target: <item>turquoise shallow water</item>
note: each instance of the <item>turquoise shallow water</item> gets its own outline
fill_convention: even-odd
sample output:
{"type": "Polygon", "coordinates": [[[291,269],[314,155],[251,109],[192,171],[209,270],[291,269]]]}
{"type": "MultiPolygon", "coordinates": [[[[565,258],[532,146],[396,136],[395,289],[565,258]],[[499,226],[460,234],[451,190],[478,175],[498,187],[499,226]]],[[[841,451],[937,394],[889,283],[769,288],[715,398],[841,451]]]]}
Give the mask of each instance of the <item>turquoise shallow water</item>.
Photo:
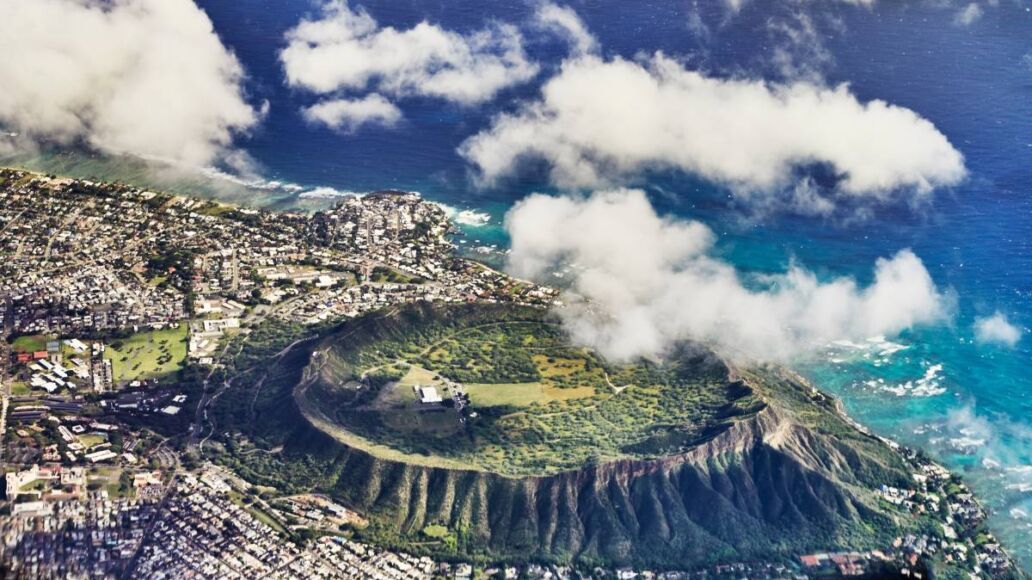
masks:
{"type": "MultiPolygon", "coordinates": [[[[887,207],[862,222],[781,215],[747,219],[723,190],[685,175],[659,174],[641,180],[660,212],[704,222],[720,235],[719,254],[749,272],[782,271],[793,258],[825,277],[851,275],[868,282],[874,260],[908,247],[921,257],[939,286],[955,293],[957,306],[952,322],[900,336],[827,347],[796,364],[823,388],[840,396],[853,416],[883,435],[926,449],[964,474],[993,510],[993,528],[1032,570],[1032,351],[1032,337],[1026,336],[1014,349],[973,343],[973,319],[1000,310],[1026,331],[1032,320],[1032,37],[1032,16],[1021,1],[986,7],[984,18],[968,28],[954,25],[953,12],[937,3],[879,2],[866,9],[826,2],[806,5],[828,57],[821,66],[830,83],[847,82],[862,99],[880,98],[912,109],[935,124],[963,154],[971,177],[952,191],[939,191],[925,208],[887,207]]],[[[401,102],[407,121],[402,129],[343,135],[305,125],[297,112],[310,99],[284,87],[276,53],[284,32],[312,7],[308,2],[198,0],[249,73],[248,92],[272,106],[262,128],[240,144],[262,164],[265,178],[280,183],[248,188],[222,180],[185,180],[180,176],[155,176],[128,160],[113,162],[71,154],[18,159],[29,166],[70,174],[116,178],[257,205],[312,210],[333,200],[303,196],[317,185],[358,192],[386,188],[413,190],[454,208],[488,214],[487,225],[465,225],[464,251],[500,263],[507,239],[501,225],[506,209],[531,191],[550,191],[538,176],[528,175],[491,190],[476,189],[455,149],[462,140],[485,126],[492,115],[536,94],[537,82],[509,91],[487,106],[469,109],[416,98],[401,102]]],[[[633,3],[610,1],[574,4],[611,56],[664,50],[714,74],[779,77],[770,65],[770,22],[790,17],[786,3],[752,0],[736,18],[728,18],[720,1],[697,6],[710,31],[704,38],[689,28],[689,4],[679,1],[633,3]]],[[[362,2],[381,23],[407,28],[424,17],[462,32],[478,28],[491,18],[520,23],[530,17],[531,3],[457,1],[421,2],[374,0],[362,2]]],[[[539,80],[553,71],[564,47],[536,39],[527,50],[546,67],[539,80]]]]}

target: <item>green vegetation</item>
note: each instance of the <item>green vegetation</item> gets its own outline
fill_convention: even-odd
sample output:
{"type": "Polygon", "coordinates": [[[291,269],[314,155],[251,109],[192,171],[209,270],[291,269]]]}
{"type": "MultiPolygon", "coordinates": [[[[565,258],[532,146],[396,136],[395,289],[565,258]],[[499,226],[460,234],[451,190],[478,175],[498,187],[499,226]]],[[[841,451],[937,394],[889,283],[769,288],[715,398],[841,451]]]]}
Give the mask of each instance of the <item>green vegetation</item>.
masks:
{"type": "Polygon", "coordinates": [[[359,540],[432,555],[480,562],[546,560],[594,565],[690,568],[716,562],[795,557],[803,552],[882,547],[920,523],[879,502],[872,490],[881,484],[904,485],[910,474],[898,454],[854,428],[834,412],[834,402],[779,368],[736,369],[740,380],[707,352],[686,348],[661,363],[614,364],[567,344],[551,319],[541,311],[498,305],[414,305],[355,318],[314,338],[310,329],[271,320],[232,341],[239,350],[213,378],[212,385],[230,381],[212,406],[213,437],[204,448],[205,457],[229,466],[249,482],[287,494],[321,491],[364,516],[369,524],[353,531],[359,540]],[[421,409],[413,386],[434,386],[446,395],[460,372],[475,380],[463,384],[472,404],[460,415],[456,408],[421,409]]]}
{"type": "Polygon", "coordinates": [[[12,349],[16,352],[20,353],[42,351],[47,350],[47,335],[27,335],[16,338],[12,343],[12,349]]]}
{"type": "Polygon", "coordinates": [[[750,399],[750,391],[729,381],[726,368],[717,360],[691,353],[681,353],[671,362],[662,364],[646,361],[624,364],[609,363],[591,351],[570,345],[559,325],[534,309],[495,310],[493,317],[476,310],[466,316],[431,317],[394,326],[385,335],[357,343],[350,335],[326,340],[310,371],[313,381],[295,394],[304,413],[337,439],[385,458],[429,465],[474,468],[511,475],[536,475],[573,469],[587,463],[625,458],[656,458],[689,449],[736,419],[759,409],[759,403],[750,399]],[[441,404],[423,404],[416,398],[414,386],[434,386],[445,401],[441,404]],[[471,404],[460,410],[452,398],[465,391],[471,404]]]}
{"type": "Polygon", "coordinates": [[[883,484],[901,486],[911,480],[907,464],[883,443],[856,430],[835,411],[835,403],[791,373],[776,367],[732,370],[702,349],[685,348],[660,363],[613,364],[568,343],[543,311],[502,305],[416,305],[374,313],[311,336],[312,330],[269,320],[232,343],[241,350],[212,378],[211,385],[228,384],[210,408],[214,434],[204,449],[205,458],[227,465],[250,482],[284,494],[322,492],[364,516],[369,525],[352,531],[357,539],[418,553],[477,562],[553,561],[580,565],[690,567],[720,562],[795,558],[799,553],[884,547],[898,535],[919,529],[925,523],[881,502],[873,491],[883,484]],[[471,403],[466,410],[418,403],[413,386],[434,386],[447,396],[459,371],[477,380],[463,384],[471,403]]]}
{"type": "Polygon", "coordinates": [[[277,518],[264,508],[258,500],[252,495],[244,495],[236,491],[229,491],[228,496],[231,501],[248,512],[255,518],[270,527],[276,532],[285,537],[293,539],[299,539],[297,534],[289,529],[277,518]]]}
{"type": "Polygon", "coordinates": [[[154,331],[141,332],[108,345],[104,355],[112,364],[113,375],[115,383],[124,383],[136,380],[163,379],[175,373],[184,367],[187,354],[188,328],[183,324],[173,328],[154,331]]]}
{"type": "Polygon", "coordinates": [[[465,385],[465,390],[469,395],[474,408],[489,407],[526,407],[536,403],[567,400],[593,397],[596,393],[594,388],[586,386],[562,389],[540,382],[531,383],[475,384],[465,385]]]}
{"type": "Polygon", "coordinates": [[[423,528],[422,533],[423,535],[444,545],[447,549],[454,550],[457,545],[457,539],[456,535],[451,533],[447,527],[442,525],[432,524],[423,528]]]}
{"type": "Polygon", "coordinates": [[[36,479],[20,487],[19,491],[23,493],[38,492],[47,491],[50,487],[50,483],[48,480],[36,479]]]}
{"type": "Polygon", "coordinates": [[[227,361],[227,368],[212,377],[211,384],[219,384],[226,378],[230,378],[232,388],[223,391],[210,410],[212,420],[217,426],[215,433],[217,439],[205,449],[212,449],[211,459],[221,462],[252,483],[287,493],[300,493],[311,490],[317,483],[326,479],[326,471],[332,467],[332,457],[340,448],[334,448],[332,440],[310,427],[298,413],[291,390],[300,381],[314,341],[283,353],[291,343],[312,336],[312,329],[272,319],[254,329],[248,334],[235,336],[229,350],[238,353],[227,361]],[[278,451],[288,442],[302,449],[300,453],[288,457],[278,451]],[[229,437],[219,437],[227,432],[229,437]]]}
{"type": "Polygon", "coordinates": [[[218,217],[222,217],[229,213],[234,212],[237,208],[231,205],[221,203],[212,201],[205,202],[203,207],[194,210],[194,211],[203,215],[218,217]]]}
{"type": "Polygon", "coordinates": [[[99,434],[85,434],[78,437],[79,441],[87,450],[98,445],[100,445],[107,442],[107,438],[99,434]]]}
{"type": "Polygon", "coordinates": [[[373,268],[370,277],[371,281],[375,283],[414,283],[418,284],[423,282],[423,280],[409,275],[398,270],[381,266],[377,266],[373,268]]]}
{"type": "Polygon", "coordinates": [[[291,536],[290,532],[277,519],[256,504],[245,507],[255,518],[264,523],[280,534],[286,536],[291,536]]]}
{"type": "Polygon", "coordinates": [[[118,468],[108,467],[103,467],[90,470],[87,474],[88,488],[96,490],[105,489],[111,498],[118,498],[127,497],[131,490],[128,484],[129,480],[124,470],[118,468]]]}
{"type": "Polygon", "coordinates": [[[438,525],[429,525],[423,528],[422,533],[428,537],[436,539],[441,539],[448,535],[448,529],[446,526],[438,525]]]}
{"type": "Polygon", "coordinates": [[[195,250],[173,247],[164,242],[159,242],[157,250],[146,262],[146,275],[147,279],[163,278],[156,286],[162,287],[169,285],[176,287],[185,292],[189,291],[194,271],[194,266],[195,250]]]}

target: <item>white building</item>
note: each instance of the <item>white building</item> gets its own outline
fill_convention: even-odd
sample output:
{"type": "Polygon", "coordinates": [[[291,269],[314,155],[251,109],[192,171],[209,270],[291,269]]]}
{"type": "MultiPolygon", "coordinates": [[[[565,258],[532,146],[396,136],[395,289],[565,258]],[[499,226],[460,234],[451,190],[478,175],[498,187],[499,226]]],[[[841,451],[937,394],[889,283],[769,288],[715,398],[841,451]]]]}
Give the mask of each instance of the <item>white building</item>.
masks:
{"type": "Polygon", "coordinates": [[[442,398],[435,387],[430,386],[428,387],[418,387],[418,391],[420,398],[420,402],[426,404],[437,403],[441,403],[443,399],[442,398]]]}

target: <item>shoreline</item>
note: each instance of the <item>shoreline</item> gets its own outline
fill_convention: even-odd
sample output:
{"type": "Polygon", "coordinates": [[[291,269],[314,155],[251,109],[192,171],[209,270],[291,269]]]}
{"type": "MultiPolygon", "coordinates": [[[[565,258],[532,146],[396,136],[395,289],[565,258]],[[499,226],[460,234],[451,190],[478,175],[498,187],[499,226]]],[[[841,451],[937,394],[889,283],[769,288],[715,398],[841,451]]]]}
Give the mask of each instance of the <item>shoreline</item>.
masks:
{"type": "MultiPolygon", "coordinates": [[[[823,391],[814,387],[810,381],[792,369],[791,372],[799,377],[812,389],[835,401],[836,412],[848,423],[862,433],[875,437],[898,452],[906,456],[906,451],[915,452],[911,448],[903,446],[888,438],[877,434],[855,420],[847,414],[839,397],[829,395],[823,391]]],[[[170,193],[162,192],[172,197],[185,200],[190,200],[213,204],[221,208],[238,209],[245,208],[274,213],[290,213],[289,210],[265,206],[252,206],[223,200],[216,197],[210,198],[201,196],[176,193],[170,193]]],[[[66,179],[103,184],[107,183],[123,185],[131,187],[141,187],[123,181],[107,182],[103,181],[97,182],[86,179],[64,176],[55,176],[59,179],[66,179]]],[[[36,171],[23,169],[19,167],[11,167],[19,171],[24,171],[38,177],[47,177],[54,174],[47,174],[36,171]]],[[[475,260],[467,256],[462,256],[463,259],[474,261],[495,272],[496,270],[479,260],[475,260]]],[[[929,460],[935,465],[958,477],[960,476],[939,463],[929,460]]],[[[989,512],[976,496],[975,501],[987,516],[989,512]]],[[[1014,561],[1013,557],[1004,549],[1010,559],[1014,561]]]]}
{"type": "MultiPolygon", "coordinates": [[[[834,402],[835,412],[846,422],[860,432],[876,438],[899,454],[912,466],[919,467],[918,459],[946,472],[960,480],[959,484],[971,495],[971,499],[983,513],[984,517],[983,526],[989,530],[989,517],[992,512],[985,504],[979,495],[970,490],[963,476],[947,466],[928,456],[921,457],[928,451],[920,449],[915,449],[901,444],[889,438],[876,433],[850,416],[845,408],[841,398],[814,387],[810,380],[793,370],[792,372],[798,376],[804,383],[834,402]]],[[[1006,546],[1001,543],[1000,550],[1017,570],[1024,572],[1018,561],[1006,546]]]]}

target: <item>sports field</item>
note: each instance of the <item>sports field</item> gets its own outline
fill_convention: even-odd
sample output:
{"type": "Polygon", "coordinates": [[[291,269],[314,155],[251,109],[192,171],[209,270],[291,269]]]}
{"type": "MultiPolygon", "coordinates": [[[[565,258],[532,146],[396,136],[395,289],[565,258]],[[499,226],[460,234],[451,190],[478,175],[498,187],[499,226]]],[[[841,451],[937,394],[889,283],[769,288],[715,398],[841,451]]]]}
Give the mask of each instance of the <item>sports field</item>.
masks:
{"type": "Polygon", "coordinates": [[[182,324],[174,328],[137,333],[126,339],[112,341],[107,347],[104,357],[112,362],[113,378],[116,383],[124,383],[136,380],[162,379],[175,373],[184,366],[187,354],[187,342],[188,332],[186,324],[182,324]]]}

